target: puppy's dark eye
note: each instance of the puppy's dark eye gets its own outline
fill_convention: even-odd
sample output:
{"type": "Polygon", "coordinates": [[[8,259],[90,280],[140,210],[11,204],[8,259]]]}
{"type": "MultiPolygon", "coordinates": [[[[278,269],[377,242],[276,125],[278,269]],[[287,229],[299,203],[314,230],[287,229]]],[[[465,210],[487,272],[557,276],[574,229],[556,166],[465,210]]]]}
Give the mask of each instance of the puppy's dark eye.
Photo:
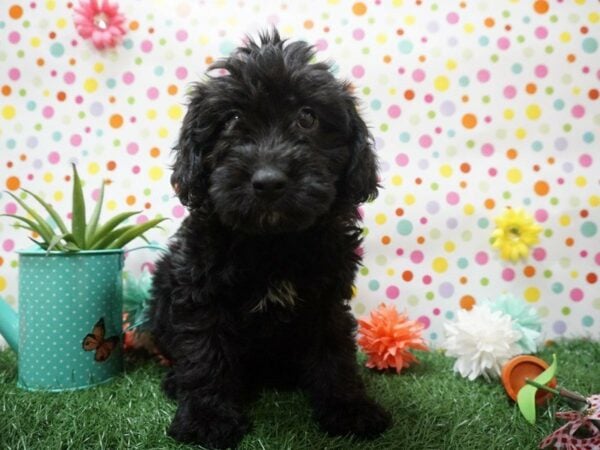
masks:
{"type": "Polygon", "coordinates": [[[304,107],[300,110],[296,122],[298,127],[305,130],[311,130],[315,128],[318,124],[318,120],[315,114],[312,109],[304,107]]]}
{"type": "Polygon", "coordinates": [[[228,118],[227,119],[224,125],[224,130],[229,130],[233,128],[240,119],[240,114],[237,112],[232,112],[228,118]]]}

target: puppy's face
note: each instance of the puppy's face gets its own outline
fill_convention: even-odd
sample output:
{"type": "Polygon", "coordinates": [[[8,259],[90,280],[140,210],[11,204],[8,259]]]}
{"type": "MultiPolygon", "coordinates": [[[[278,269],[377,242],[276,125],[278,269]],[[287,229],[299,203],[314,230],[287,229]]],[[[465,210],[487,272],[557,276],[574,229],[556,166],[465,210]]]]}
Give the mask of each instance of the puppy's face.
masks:
{"type": "Polygon", "coordinates": [[[314,224],[338,202],[356,204],[377,193],[376,164],[366,126],[357,114],[354,100],[347,87],[332,76],[326,64],[309,62],[313,54],[311,47],[301,41],[286,45],[275,33],[271,36],[262,36],[260,45],[253,42],[238,49],[227,59],[218,62],[210,68],[221,73],[195,87],[181,133],[172,180],[182,201],[192,208],[202,206],[212,208],[224,225],[251,234],[276,233],[303,230],[314,224]]]}

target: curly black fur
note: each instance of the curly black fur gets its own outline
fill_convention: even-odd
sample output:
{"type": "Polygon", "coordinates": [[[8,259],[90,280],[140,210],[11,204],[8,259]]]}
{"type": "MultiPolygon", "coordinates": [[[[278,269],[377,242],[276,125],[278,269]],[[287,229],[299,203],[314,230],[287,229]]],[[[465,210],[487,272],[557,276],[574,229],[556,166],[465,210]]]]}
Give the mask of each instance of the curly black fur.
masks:
{"type": "Polygon", "coordinates": [[[366,395],[356,364],[355,322],[348,305],[360,257],[357,251],[361,238],[356,205],[377,194],[376,162],[367,128],[358,113],[348,85],[334,79],[326,63],[311,63],[313,49],[304,42],[285,43],[275,31],[236,50],[229,58],[216,62],[209,70],[219,72],[194,88],[177,147],[172,182],[181,201],[188,206],[189,213],[170,243],[169,253],[158,262],[152,290],[151,326],[159,349],[174,363],[162,386],[179,405],[168,433],[177,440],[219,448],[235,446],[250,427],[243,409],[248,393],[267,384],[300,386],[308,392],[318,421],[324,430],[335,435],[377,436],[390,425],[390,415],[366,395]]]}

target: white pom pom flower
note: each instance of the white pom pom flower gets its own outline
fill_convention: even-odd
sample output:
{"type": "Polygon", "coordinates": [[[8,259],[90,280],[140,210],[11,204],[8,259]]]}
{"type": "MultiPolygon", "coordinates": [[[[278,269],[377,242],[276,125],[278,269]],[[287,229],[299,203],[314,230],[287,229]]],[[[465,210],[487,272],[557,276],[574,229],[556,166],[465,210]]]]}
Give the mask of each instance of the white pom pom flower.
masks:
{"type": "Polygon", "coordinates": [[[499,311],[492,311],[489,306],[484,304],[473,307],[470,311],[462,310],[458,311],[456,321],[444,324],[446,335],[445,347],[446,355],[457,358],[454,365],[454,371],[472,381],[481,375],[488,381],[499,377],[502,365],[514,356],[523,353],[518,343],[522,336],[520,332],[514,329],[511,317],[499,311]]]}

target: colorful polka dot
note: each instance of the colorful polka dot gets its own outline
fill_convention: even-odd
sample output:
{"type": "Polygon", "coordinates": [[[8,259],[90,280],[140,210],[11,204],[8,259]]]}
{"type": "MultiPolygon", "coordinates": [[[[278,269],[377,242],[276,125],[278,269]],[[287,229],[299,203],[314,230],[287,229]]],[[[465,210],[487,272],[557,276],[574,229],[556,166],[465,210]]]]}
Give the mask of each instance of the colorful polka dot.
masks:
{"type": "Polygon", "coordinates": [[[539,301],[541,295],[540,291],[538,287],[532,286],[533,287],[529,287],[525,290],[523,295],[525,299],[528,302],[534,303],[539,301]]]}
{"type": "MultiPolygon", "coordinates": [[[[319,52],[316,59],[333,60],[332,73],[351,82],[348,88],[357,97],[379,158],[382,190],[378,199],[361,207],[365,223],[364,266],[357,278],[353,312],[363,314],[384,300],[400,302],[438,338],[443,336],[442,322],[458,308],[471,308],[479,300],[512,291],[544,314],[544,331],[550,336],[593,333],[598,327],[600,254],[594,247],[599,235],[600,196],[596,193],[600,161],[597,156],[599,84],[598,37],[593,28],[600,22],[595,2],[576,1],[571,5],[548,1],[508,2],[500,8],[490,0],[475,3],[335,0],[282,7],[265,3],[259,9],[245,1],[237,3],[238,13],[233,18],[225,1],[211,6],[211,28],[197,26],[206,12],[198,2],[178,0],[170,16],[161,13],[158,1],[139,17],[128,12],[127,36],[114,50],[100,53],[72,32],[72,11],[67,2],[44,2],[7,2],[1,27],[5,38],[0,56],[0,160],[2,189],[18,194],[23,186],[41,193],[61,211],[67,211],[70,198],[66,182],[70,162],[78,163],[87,188],[108,179],[106,210],[144,209],[143,221],[160,213],[174,219],[149,237],[163,244],[187,213],[169,187],[171,150],[186,112],[190,84],[202,78],[209,64],[232,51],[256,23],[276,24],[284,37],[307,39],[319,52]],[[489,246],[495,216],[506,208],[526,208],[544,231],[525,261],[506,265],[489,246]],[[37,25],[43,8],[45,28],[37,25]]],[[[0,269],[0,291],[6,296],[16,296],[16,250],[29,244],[26,236],[0,220],[0,247],[5,251],[0,269]]],[[[0,212],[21,213],[13,199],[0,193],[0,212]]],[[[147,262],[131,257],[127,261],[137,269],[147,262]]]]}
{"type": "Polygon", "coordinates": [[[476,114],[468,113],[462,116],[462,123],[465,128],[470,129],[475,128],[477,124],[477,118],[476,114]]]}
{"type": "Polygon", "coordinates": [[[7,120],[13,119],[15,117],[16,113],[16,108],[12,105],[6,105],[2,107],[2,117],[7,120]]]}
{"type": "Polygon", "coordinates": [[[446,272],[448,269],[448,263],[446,259],[441,257],[438,257],[434,259],[432,263],[432,267],[434,271],[440,274],[446,272]]]}
{"type": "Polygon", "coordinates": [[[9,15],[11,19],[17,20],[21,18],[23,14],[23,9],[20,5],[14,4],[16,5],[11,5],[9,8],[9,15]]]}
{"type": "Polygon", "coordinates": [[[352,7],[352,11],[355,15],[360,16],[364,15],[367,11],[367,7],[365,3],[361,2],[355,2],[352,7]]]}
{"type": "Polygon", "coordinates": [[[123,124],[123,119],[122,115],[118,114],[112,114],[109,119],[109,123],[112,128],[120,128],[123,124]]]}
{"type": "Polygon", "coordinates": [[[461,308],[467,310],[471,310],[476,303],[476,301],[474,297],[470,295],[465,295],[460,299],[460,303],[459,303],[461,308]]]}

